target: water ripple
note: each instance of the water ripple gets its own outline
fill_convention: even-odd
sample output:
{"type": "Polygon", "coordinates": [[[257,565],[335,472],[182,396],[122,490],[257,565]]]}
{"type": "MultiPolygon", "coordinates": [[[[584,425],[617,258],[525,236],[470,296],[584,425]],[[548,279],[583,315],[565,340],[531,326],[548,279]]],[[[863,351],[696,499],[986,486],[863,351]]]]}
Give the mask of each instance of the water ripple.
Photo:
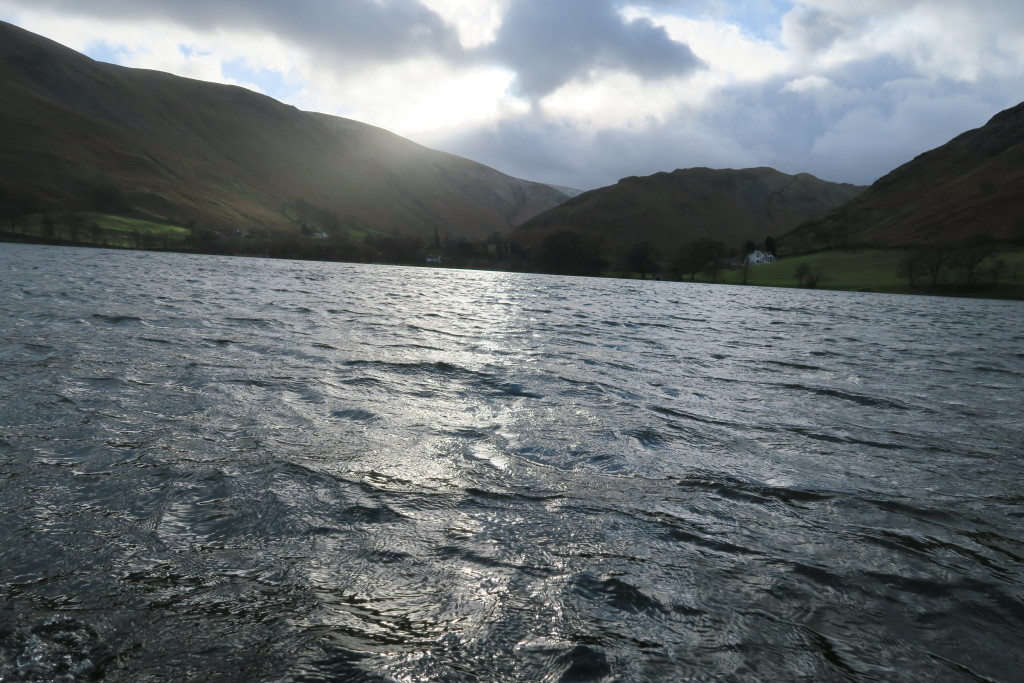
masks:
{"type": "Polygon", "coordinates": [[[1024,663],[1024,536],[1021,532],[1024,356],[1019,350],[1024,309],[1019,303],[781,290],[3,245],[0,254],[0,557],[0,680],[462,680],[542,681],[785,680],[1016,680],[1024,663]]]}

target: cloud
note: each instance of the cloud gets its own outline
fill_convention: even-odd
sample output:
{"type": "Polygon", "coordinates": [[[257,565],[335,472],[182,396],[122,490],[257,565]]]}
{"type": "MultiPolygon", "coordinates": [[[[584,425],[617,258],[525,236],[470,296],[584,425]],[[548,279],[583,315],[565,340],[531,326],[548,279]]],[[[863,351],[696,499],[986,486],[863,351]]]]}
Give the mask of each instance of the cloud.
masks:
{"type": "Polygon", "coordinates": [[[593,71],[625,70],[648,81],[692,73],[701,64],[688,46],[672,40],[666,31],[644,18],[626,19],[617,10],[616,3],[606,0],[515,0],[510,6],[493,44],[484,53],[516,73],[514,87],[517,93],[533,99],[540,98],[575,80],[588,80],[593,71]]]}
{"type": "Polygon", "coordinates": [[[969,4],[956,0],[907,0],[900,2],[885,0],[804,0],[784,16],[782,36],[784,44],[813,68],[831,68],[884,55],[910,64],[921,76],[976,81],[990,72],[1010,76],[1024,70],[1024,4],[999,0],[978,0],[969,4]]]}
{"type": "MultiPolygon", "coordinates": [[[[962,132],[982,125],[991,114],[990,107],[963,93],[934,93],[911,84],[889,86],[898,90],[905,88],[907,92],[894,92],[888,97],[878,97],[876,102],[866,101],[848,109],[815,138],[810,150],[811,155],[819,160],[819,166],[834,174],[840,174],[845,168],[880,167],[888,171],[906,163],[922,152],[940,145],[962,132]]],[[[871,182],[874,177],[863,177],[860,182],[871,182]]]]}
{"type": "Polygon", "coordinates": [[[823,90],[833,87],[831,80],[823,76],[817,75],[810,75],[791,80],[784,85],[782,89],[784,92],[803,93],[823,90]]]}
{"type": "Polygon", "coordinates": [[[570,120],[553,118],[536,109],[486,125],[457,131],[454,135],[435,141],[439,147],[495,167],[518,177],[586,189],[612,184],[628,175],[647,175],[655,172],[691,166],[742,168],[760,164],[755,151],[734,140],[721,136],[714,118],[707,120],[699,113],[650,122],[643,126],[586,128],[570,120]]]}
{"type": "Polygon", "coordinates": [[[423,142],[425,136],[437,136],[457,128],[485,123],[529,107],[507,94],[512,77],[511,73],[496,67],[480,66],[453,67],[442,60],[431,58],[422,58],[371,66],[354,72],[340,72],[314,64],[309,66],[307,86],[292,96],[291,102],[302,109],[327,112],[365,121],[423,142]]]}
{"type": "Polygon", "coordinates": [[[10,0],[5,4],[26,9],[52,11],[72,16],[83,15],[122,22],[141,22],[172,23],[199,33],[211,33],[226,30],[271,34],[326,58],[346,63],[380,62],[420,55],[430,55],[457,58],[463,53],[457,30],[418,0],[347,0],[330,2],[321,0],[291,0],[287,3],[264,0],[91,0],[86,4],[77,0],[10,0]]]}
{"type": "Polygon", "coordinates": [[[493,42],[501,25],[510,0],[492,0],[488,3],[477,0],[420,0],[423,4],[456,29],[463,47],[470,50],[493,42]]]}
{"type": "Polygon", "coordinates": [[[5,5],[26,10],[56,13],[69,17],[86,16],[126,23],[173,24],[196,33],[213,34],[229,30],[271,35],[334,63],[336,67],[369,63],[389,63],[419,57],[448,60],[454,63],[486,61],[516,72],[516,88],[530,96],[544,95],[575,78],[584,78],[591,69],[623,69],[652,80],[689,71],[699,65],[689,48],[670,39],[665,31],[644,19],[627,21],[617,12],[614,0],[494,0],[490,2],[459,0],[292,0],[288,3],[265,0],[91,0],[88,4],[74,0],[6,0],[5,5]]]}

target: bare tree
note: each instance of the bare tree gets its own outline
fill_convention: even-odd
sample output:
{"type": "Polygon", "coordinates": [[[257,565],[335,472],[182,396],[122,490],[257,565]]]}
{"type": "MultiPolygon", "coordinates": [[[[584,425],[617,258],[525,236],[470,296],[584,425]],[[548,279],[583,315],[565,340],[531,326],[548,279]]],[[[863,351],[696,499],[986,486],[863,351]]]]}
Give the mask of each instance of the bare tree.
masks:
{"type": "Polygon", "coordinates": [[[817,271],[813,271],[809,264],[805,263],[801,263],[796,268],[793,275],[798,282],[798,287],[815,288],[822,275],[820,267],[817,271]]]}
{"type": "Polygon", "coordinates": [[[654,246],[649,242],[646,241],[633,244],[629,249],[624,256],[623,262],[626,269],[632,272],[636,272],[641,275],[641,279],[646,279],[647,273],[653,273],[657,268],[657,252],[654,246]]]}

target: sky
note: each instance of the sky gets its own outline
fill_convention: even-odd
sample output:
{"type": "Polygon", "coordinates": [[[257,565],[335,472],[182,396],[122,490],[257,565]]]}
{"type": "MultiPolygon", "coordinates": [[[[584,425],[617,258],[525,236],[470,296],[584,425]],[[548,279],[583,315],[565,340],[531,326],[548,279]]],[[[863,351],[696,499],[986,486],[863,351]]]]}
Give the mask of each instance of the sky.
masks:
{"type": "Polygon", "coordinates": [[[808,172],[827,180],[865,184],[1024,99],[1024,3],[1019,0],[273,0],[0,0],[0,18],[103,61],[247,87],[306,110],[325,112],[382,127],[427,146],[464,156],[520,178],[584,189],[610,185],[623,177],[691,167],[736,168],[771,166],[788,173],[808,172]]]}

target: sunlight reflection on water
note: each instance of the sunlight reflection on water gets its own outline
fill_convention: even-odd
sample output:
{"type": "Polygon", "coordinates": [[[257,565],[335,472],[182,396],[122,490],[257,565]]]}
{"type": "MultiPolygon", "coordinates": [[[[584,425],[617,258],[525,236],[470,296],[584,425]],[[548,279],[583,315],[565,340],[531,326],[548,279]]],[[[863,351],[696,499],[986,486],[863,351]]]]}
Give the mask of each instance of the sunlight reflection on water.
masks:
{"type": "Polygon", "coordinates": [[[0,590],[0,677],[47,679],[64,675],[137,681],[179,677],[269,680],[601,680],[762,679],[1011,680],[1024,661],[1020,515],[1024,307],[1019,303],[850,294],[0,245],[0,590]]]}

